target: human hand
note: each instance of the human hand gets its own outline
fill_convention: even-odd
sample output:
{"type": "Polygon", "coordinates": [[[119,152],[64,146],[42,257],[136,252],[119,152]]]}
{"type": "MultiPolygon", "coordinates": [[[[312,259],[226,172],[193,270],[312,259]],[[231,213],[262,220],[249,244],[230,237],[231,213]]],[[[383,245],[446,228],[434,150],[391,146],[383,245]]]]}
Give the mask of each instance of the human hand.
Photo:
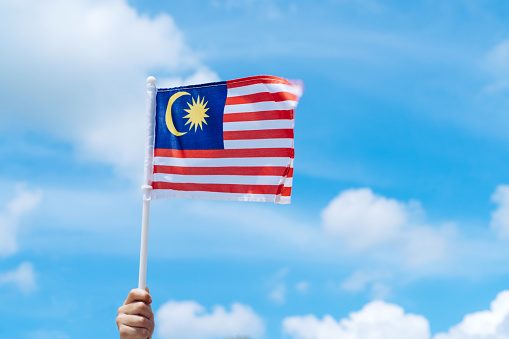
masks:
{"type": "Polygon", "coordinates": [[[146,290],[139,289],[139,288],[131,290],[122,306],[118,309],[116,321],[120,335],[120,339],[151,339],[154,329],[154,315],[150,305],[152,300],[147,286],[146,290]]]}

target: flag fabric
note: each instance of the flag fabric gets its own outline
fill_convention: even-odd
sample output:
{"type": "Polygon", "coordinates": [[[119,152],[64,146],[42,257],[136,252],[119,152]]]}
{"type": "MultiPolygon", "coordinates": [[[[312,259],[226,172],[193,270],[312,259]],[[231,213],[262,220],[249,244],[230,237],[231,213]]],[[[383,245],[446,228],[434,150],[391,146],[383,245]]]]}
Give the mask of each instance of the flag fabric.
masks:
{"type": "Polygon", "coordinates": [[[152,188],[149,199],[172,197],[224,200],[273,202],[284,204],[290,204],[293,175],[294,147],[294,112],[303,91],[302,83],[272,76],[255,76],[236,80],[157,90],[156,98],[152,188]]]}

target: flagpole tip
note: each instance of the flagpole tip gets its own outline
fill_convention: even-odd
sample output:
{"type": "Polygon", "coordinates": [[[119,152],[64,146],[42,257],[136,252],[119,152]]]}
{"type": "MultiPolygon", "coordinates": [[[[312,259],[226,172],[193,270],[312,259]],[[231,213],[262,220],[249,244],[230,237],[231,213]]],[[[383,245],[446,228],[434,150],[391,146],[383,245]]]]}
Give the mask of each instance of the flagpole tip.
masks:
{"type": "Polygon", "coordinates": [[[149,84],[155,85],[156,83],[156,78],[152,76],[149,76],[146,81],[148,85],[149,84]]]}

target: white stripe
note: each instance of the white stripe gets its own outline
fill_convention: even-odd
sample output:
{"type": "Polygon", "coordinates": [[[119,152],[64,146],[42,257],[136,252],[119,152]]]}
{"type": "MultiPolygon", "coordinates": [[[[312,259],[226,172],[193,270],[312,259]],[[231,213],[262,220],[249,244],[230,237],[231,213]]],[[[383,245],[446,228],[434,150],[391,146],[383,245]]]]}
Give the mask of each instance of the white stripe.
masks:
{"type": "Polygon", "coordinates": [[[292,160],[287,157],[272,157],[250,158],[183,158],[161,157],[154,157],[154,165],[174,166],[191,167],[212,167],[235,166],[247,167],[256,166],[283,166],[285,167],[292,164],[292,160]]]}
{"type": "Polygon", "coordinates": [[[283,84],[266,83],[264,84],[255,84],[239,87],[232,88],[228,88],[227,93],[227,97],[231,97],[255,94],[262,92],[276,93],[279,92],[287,92],[295,95],[299,97],[302,95],[302,90],[299,86],[295,86],[283,84]]]}
{"type": "Polygon", "coordinates": [[[254,194],[232,193],[205,192],[199,191],[178,191],[167,189],[156,189],[151,191],[151,199],[159,199],[172,197],[176,197],[200,199],[225,200],[234,201],[246,201],[269,202],[277,202],[283,204],[290,204],[291,198],[289,197],[277,196],[269,194],[254,194]]]}
{"type": "Polygon", "coordinates": [[[234,149],[269,148],[294,148],[294,140],[290,138],[281,138],[279,139],[263,139],[241,140],[224,140],[224,149],[234,149]]]}
{"type": "Polygon", "coordinates": [[[277,203],[284,204],[290,204],[291,202],[291,197],[289,196],[281,196],[280,198],[279,196],[279,201],[277,201],[277,203]]]}
{"type": "MultiPolygon", "coordinates": [[[[180,175],[176,174],[154,173],[154,181],[162,182],[181,183],[211,184],[231,184],[254,185],[280,185],[282,178],[281,176],[251,176],[229,175],[180,175]]],[[[291,186],[291,178],[287,178],[284,183],[285,186],[291,186]],[[286,181],[290,180],[290,182],[286,181]]]]}
{"type": "Polygon", "coordinates": [[[288,119],[282,120],[269,120],[253,121],[231,122],[223,122],[223,131],[233,131],[254,130],[277,129],[294,129],[294,120],[288,119]]]}
{"type": "Polygon", "coordinates": [[[273,102],[271,101],[254,103],[233,105],[226,105],[224,111],[225,114],[232,113],[238,113],[255,112],[262,111],[285,110],[295,109],[297,105],[297,101],[287,100],[289,101],[273,102]]]}

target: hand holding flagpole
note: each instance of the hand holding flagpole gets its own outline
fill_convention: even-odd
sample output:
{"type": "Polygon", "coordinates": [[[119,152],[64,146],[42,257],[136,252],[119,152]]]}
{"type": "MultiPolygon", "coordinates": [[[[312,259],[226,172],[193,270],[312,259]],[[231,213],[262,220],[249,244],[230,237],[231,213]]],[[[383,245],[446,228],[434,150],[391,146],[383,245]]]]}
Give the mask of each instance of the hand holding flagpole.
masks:
{"type": "Polygon", "coordinates": [[[142,189],[144,193],[143,198],[142,223],[140,255],[139,278],[138,288],[145,289],[146,285],[147,259],[148,245],[149,222],[150,204],[150,191],[152,190],[153,172],[153,152],[154,148],[155,122],[155,109],[156,103],[155,99],[156,95],[156,78],[152,76],[147,78],[147,93],[146,128],[146,136],[144,170],[144,177],[142,189]]]}

